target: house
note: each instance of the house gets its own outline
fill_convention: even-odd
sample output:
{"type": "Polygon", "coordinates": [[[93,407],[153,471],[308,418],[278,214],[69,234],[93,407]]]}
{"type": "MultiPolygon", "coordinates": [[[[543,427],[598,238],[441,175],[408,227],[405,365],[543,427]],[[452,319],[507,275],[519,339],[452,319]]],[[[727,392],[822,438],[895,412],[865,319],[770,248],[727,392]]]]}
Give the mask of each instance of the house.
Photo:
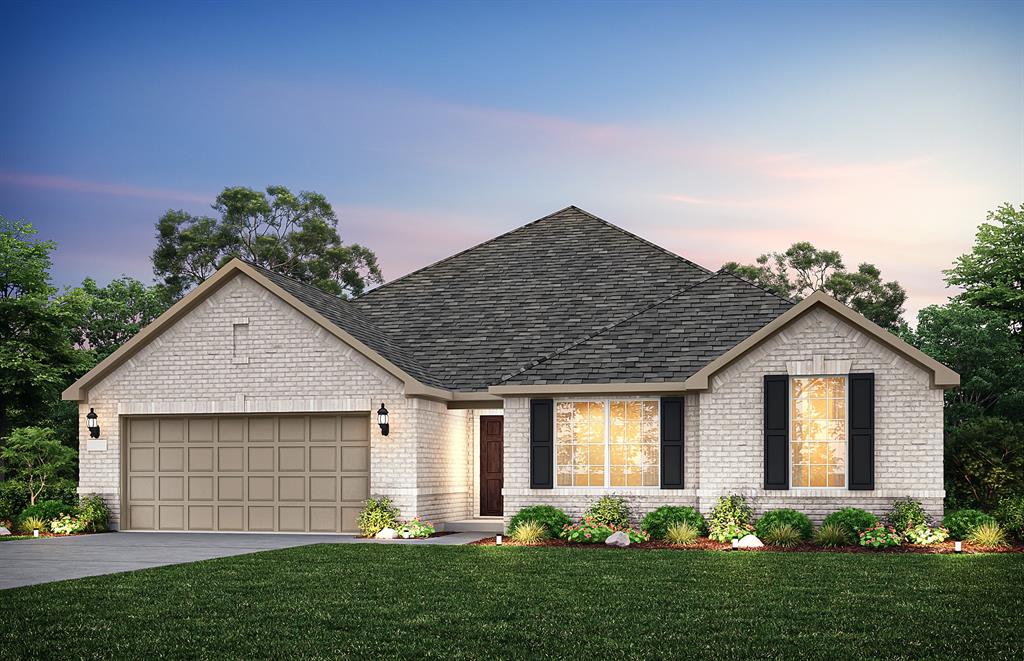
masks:
{"type": "Polygon", "coordinates": [[[417,515],[454,529],[481,524],[496,530],[524,505],[553,504],[577,516],[601,494],[621,494],[641,513],[665,504],[691,505],[707,512],[724,493],[744,493],[758,510],[793,506],[818,521],[835,509],[852,505],[880,513],[897,497],[916,497],[932,514],[941,514],[943,498],[943,390],[958,385],[959,375],[819,291],[795,304],[724,271],[713,272],[572,206],[346,301],[240,260],[232,261],[63,393],[79,403],[82,422],[80,492],[104,494],[121,529],[353,532],[362,501],[370,495],[390,495],[406,517],[417,515]],[[95,414],[96,439],[87,434],[86,414],[95,414]],[[377,410],[387,410],[386,435],[377,410]]]}

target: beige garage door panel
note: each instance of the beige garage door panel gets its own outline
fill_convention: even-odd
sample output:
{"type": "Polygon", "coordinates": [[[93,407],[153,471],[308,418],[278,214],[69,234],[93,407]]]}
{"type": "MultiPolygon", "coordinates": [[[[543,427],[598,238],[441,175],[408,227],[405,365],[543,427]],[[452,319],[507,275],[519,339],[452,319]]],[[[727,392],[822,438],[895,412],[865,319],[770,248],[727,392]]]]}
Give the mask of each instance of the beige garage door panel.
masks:
{"type": "Polygon", "coordinates": [[[356,517],[370,490],[369,414],[356,415],[271,416],[133,417],[126,422],[126,454],[124,464],[124,483],[128,530],[198,530],[305,532],[357,532],[356,517]]]}

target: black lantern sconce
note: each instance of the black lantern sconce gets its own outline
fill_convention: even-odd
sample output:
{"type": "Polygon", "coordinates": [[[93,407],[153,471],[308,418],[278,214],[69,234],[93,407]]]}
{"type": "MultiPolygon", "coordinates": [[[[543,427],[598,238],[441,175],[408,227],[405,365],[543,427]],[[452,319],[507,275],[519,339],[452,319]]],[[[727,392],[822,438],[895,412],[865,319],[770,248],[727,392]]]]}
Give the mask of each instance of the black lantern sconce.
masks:
{"type": "Polygon", "coordinates": [[[90,408],[90,410],[86,417],[89,430],[92,438],[99,438],[100,434],[100,428],[98,422],[98,417],[93,408],[90,408]]]}
{"type": "Polygon", "coordinates": [[[378,420],[382,436],[388,436],[389,432],[389,424],[388,411],[383,402],[380,408],[377,412],[378,420]]]}

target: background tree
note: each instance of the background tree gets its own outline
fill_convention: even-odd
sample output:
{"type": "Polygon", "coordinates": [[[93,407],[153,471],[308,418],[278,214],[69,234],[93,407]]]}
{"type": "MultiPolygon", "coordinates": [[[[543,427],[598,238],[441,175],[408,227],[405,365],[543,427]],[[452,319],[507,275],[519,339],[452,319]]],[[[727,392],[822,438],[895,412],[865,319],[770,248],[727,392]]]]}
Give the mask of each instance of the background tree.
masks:
{"type": "Polygon", "coordinates": [[[170,301],[165,288],[158,286],[148,286],[136,279],[124,276],[101,288],[92,278],[86,278],[78,291],[83,298],[81,305],[83,313],[76,326],[75,332],[78,345],[93,351],[95,363],[101,361],[163,313],[169,307],[170,301]]]}
{"type": "Polygon", "coordinates": [[[998,311],[1003,314],[1011,323],[1015,333],[1019,336],[1024,335],[1024,203],[1017,208],[1010,204],[1005,204],[987,214],[987,222],[980,225],[972,251],[958,258],[951,269],[945,271],[947,285],[965,289],[957,299],[972,306],[998,311]]]}
{"type": "Polygon", "coordinates": [[[820,250],[808,242],[799,242],[791,245],[786,251],[761,254],[754,264],[727,263],[722,267],[784,297],[799,300],[820,289],[884,328],[896,331],[903,323],[902,316],[907,293],[897,281],[882,281],[880,270],[872,264],[862,262],[855,271],[847,271],[839,251],[820,250]]]}
{"type": "Polygon", "coordinates": [[[269,186],[265,193],[243,187],[226,187],[212,205],[221,218],[195,217],[183,211],[168,211],[157,223],[157,246],[153,254],[154,274],[175,300],[205,279],[234,256],[297,279],[339,296],[358,295],[370,284],[382,282],[382,277],[374,252],[357,244],[344,245],[337,231],[337,218],[331,206],[323,195],[313,192],[294,194],[285,186],[269,186]]]}
{"type": "Polygon", "coordinates": [[[68,478],[73,474],[77,452],[63,444],[56,438],[53,430],[39,427],[24,427],[13,430],[7,439],[6,445],[0,451],[0,459],[3,463],[5,472],[26,485],[30,505],[35,504],[37,498],[49,484],[62,478],[68,478]]]}
{"type": "Polygon", "coordinates": [[[1024,495],[1024,424],[1013,422],[999,417],[981,417],[963,422],[948,434],[945,451],[945,462],[947,505],[954,508],[969,507],[991,511],[1002,498],[1024,495]]]}

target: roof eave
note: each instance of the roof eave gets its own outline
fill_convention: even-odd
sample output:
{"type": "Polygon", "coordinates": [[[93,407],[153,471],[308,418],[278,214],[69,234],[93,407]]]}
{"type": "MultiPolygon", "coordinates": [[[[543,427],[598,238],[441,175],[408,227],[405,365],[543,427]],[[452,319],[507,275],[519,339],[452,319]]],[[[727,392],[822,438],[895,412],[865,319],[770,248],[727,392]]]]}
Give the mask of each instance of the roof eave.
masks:
{"type": "Polygon", "coordinates": [[[665,393],[677,394],[685,390],[685,384],[681,382],[616,382],[608,383],[526,384],[519,385],[509,384],[491,386],[487,389],[491,394],[504,397],[515,396],[567,395],[620,394],[639,393],[646,394],[665,393]]]}

